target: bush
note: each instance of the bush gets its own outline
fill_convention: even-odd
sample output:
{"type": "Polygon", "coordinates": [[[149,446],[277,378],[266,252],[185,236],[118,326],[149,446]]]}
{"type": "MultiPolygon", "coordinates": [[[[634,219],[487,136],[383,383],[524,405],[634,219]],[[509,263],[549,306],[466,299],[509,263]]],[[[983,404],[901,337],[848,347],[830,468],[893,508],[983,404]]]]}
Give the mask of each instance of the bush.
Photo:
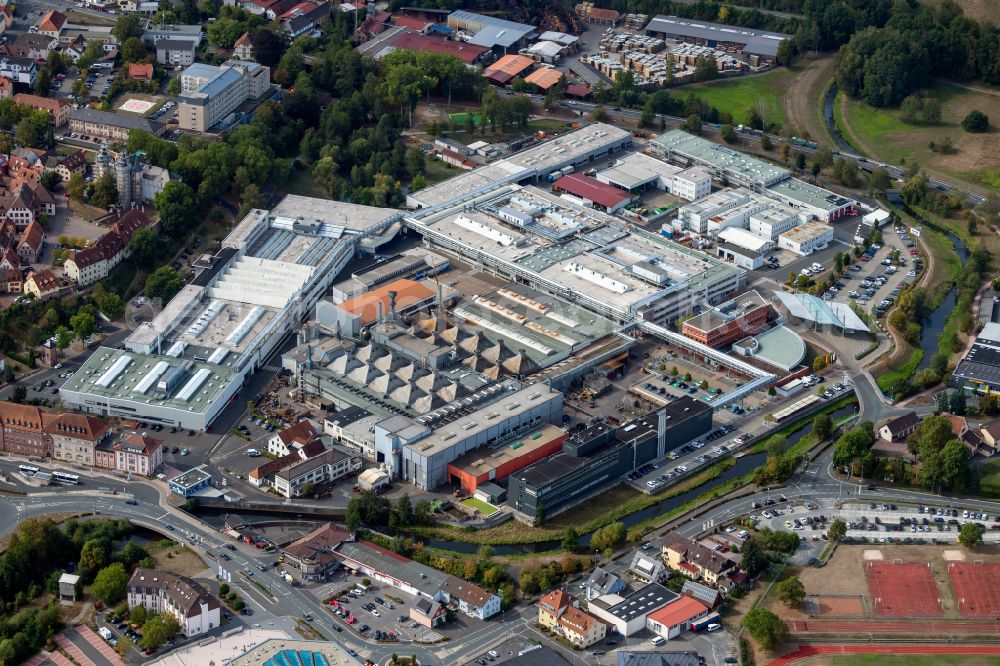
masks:
{"type": "Polygon", "coordinates": [[[985,114],[977,110],[971,110],[962,121],[962,126],[965,131],[971,133],[986,133],[989,129],[989,119],[985,114]]]}

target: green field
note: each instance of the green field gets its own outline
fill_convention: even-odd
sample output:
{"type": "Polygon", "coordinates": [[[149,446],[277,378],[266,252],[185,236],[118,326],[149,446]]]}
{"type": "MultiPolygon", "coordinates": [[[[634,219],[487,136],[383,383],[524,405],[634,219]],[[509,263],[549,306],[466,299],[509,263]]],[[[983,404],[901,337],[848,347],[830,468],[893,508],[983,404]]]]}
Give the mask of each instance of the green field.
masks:
{"type": "Polygon", "coordinates": [[[980,485],[982,494],[1000,498],[1000,460],[992,460],[979,466],[980,474],[980,485]]]}
{"type": "Polygon", "coordinates": [[[841,654],[810,658],[797,662],[803,666],[812,666],[821,664],[825,666],[995,666],[1000,662],[998,656],[984,655],[921,655],[917,654],[897,655],[873,654],[841,654]]]}
{"type": "Polygon", "coordinates": [[[783,105],[784,97],[790,87],[791,82],[799,73],[800,67],[794,66],[790,68],[781,68],[764,74],[740,77],[705,83],[683,86],[677,90],[677,94],[686,97],[688,93],[693,93],[721,112],[731,113],[734,123],[743,124],[749,123],[749,110],[760,100],[764,101],[770,113],[769,123],[786,124],[788,120],[783,105]]]}
{"type": "Polygon", "coordinates": [[[467,507],[478,510],[484,517],[488,517],[498,512],[500,508],[475,498],[470,497],[461,500],[461,503],[467,507]]]}
{"type": "Polygon", "coordinates": [[[837,104],[839,125],[848,141],[866,155],[891,164],[911,163],[915,160],[926,169],[994,188],[1000,187],[1000,130],[996,129],[1000,121],[1000,96],[941,83],[929,89],[940,103],[942,110],[942,123],[936,126],[908,124],[902,121],[898,109],[885,109],[872,107],[863,102],[840,95],[837,104]],[[960,127],[961,120],[971,109],[978,109],[990,117],[993,128],[987,134],[969,134],[960,127]],[[930,141],[939,142],[949,137],[956,149],[950,154],[935,153],[929,147],[930,141]]]}

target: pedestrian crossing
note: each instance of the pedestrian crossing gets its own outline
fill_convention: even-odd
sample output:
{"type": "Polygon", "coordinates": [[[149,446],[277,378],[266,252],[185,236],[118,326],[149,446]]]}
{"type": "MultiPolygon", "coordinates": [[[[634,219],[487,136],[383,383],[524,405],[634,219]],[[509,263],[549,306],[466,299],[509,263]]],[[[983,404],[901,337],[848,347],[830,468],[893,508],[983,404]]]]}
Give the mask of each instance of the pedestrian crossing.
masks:
{"type": "Polygon", "coordinates": [[[262,369],[275,374],[280,372],[282,368],[280,366],[273,364],[264,365],[261,369],[262,369]]]}

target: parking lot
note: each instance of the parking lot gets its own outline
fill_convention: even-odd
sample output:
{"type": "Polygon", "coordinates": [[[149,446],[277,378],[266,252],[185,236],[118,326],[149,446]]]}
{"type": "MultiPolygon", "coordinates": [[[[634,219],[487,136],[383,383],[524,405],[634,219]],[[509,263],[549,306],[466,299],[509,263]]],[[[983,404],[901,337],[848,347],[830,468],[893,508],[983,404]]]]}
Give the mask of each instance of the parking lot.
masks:
{"type": "MultiPolygon", "coordinates": [[[[457,623],[446,623],[437,629],[425,627],[410,618],[410,608],[416,600],[400,590],[374,582],[365,591],[349,580],[337,587],[338,596],[335,604],[331,603],[327,608],[331,613],[331,625],[335,632],[342,633],[348,630],[373,641],[430,643],[440,639],[447,634],[449,628],[457,628],[457,623]]],[[[462,615],[461,621],[476,622],[462,615]]]]}
{"type": "Polygon", "coordinates": [[[866,309],[874,307],[878,315],[883,314],[895,301],[900,291],[914,282],[922,269],[922,261],[919,257],[913,240],[904,229],[890,232],[887,228],[885,246],[872,245],[854,262],[832,288],[823,295],[824,300],[848,303],[853,300],[866,309]]]}
{"type": "Polygon", "coordinates": [[[634,485],[645,492],[656,492],[668,484],[677,482],[682,478],[692,474],[715,459],[731,454],[743,446],[750,438],[750,434],[743,434],[730,439],[726,437],[734,431],[735,427],[730,425],[718,428],[701,438],[678,447],[668,454],[665,460],[651,462],[630,473],[627,477],[634,485]],[[717,445],[709,448],[713,443],[717,445]]]}
{"type": "Polygon", "coordinates": [[[867,504],[861,503],[845,504],[839,515],[847,522],[847,536],[858,538],[865,537],[880,543],[901,542],[907,539],[932,539],[949,542],[956,541],[961,527],[968,522],[978,524],[983,532],[984,543],[1000,543],[1000,515],[996,515],[950,507],[908,506],[872,502],[867,504]]]}

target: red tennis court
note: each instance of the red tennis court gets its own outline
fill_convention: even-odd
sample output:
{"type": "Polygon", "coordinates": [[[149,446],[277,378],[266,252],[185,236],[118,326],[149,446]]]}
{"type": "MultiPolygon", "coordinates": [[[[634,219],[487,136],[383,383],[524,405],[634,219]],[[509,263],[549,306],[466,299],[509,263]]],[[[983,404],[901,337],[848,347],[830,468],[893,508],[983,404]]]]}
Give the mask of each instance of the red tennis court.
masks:
{"type": "Polygon", "coordinates": [[[949,562],[948,571],[951,583],[958,605],[959,613],[965,617],[997,617],[1000,613],[1000,563],[993,562],[989,563],[949,562]]]}
{"type": "Polygon", "coordinates": [[[929,563],[911,563],[876,561],[865,562],[867,579],[874,603],[876,615],[886,617],[938,617],[943,616],[940,598],[929,563]]]}

